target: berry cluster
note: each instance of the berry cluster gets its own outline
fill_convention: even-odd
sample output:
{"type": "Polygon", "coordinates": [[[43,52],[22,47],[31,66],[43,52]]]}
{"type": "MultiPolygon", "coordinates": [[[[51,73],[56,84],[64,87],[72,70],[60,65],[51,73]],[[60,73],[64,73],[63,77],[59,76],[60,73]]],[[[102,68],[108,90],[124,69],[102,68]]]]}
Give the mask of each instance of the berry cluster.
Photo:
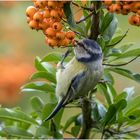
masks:
{"type": "Polygon", "coordinates": [[[72,31],[70,31],[66,32],[62,30],[63,26],[62,23],[62,19],[65,18],[64,12],[63,11],[63,7],[66,2],[67,1],[56,1],[38,0],[33,0],[34,4],[34,6],[30,6],[26,9],[27,21],[28,25],[29,23],[30,28],[37,30],[42,30],[46,37],[45,38],[47,45],[51,46],[52,47],[64,47],[68,46],[72,42],[75,37],[75,33],[72,31]]]}
{"type": "Polygon", "coordinates": [[[140,26],[140,1],[124,0],[125,1],[120,0],[116,0],[115,2],[111,0],[103,0],[103,2],[107,9],[110,13],[115,13],[120,14],[127,15],[132,12],[133,13],[135,14],[129,16],[128,20],[131,25],[140,26]]]}

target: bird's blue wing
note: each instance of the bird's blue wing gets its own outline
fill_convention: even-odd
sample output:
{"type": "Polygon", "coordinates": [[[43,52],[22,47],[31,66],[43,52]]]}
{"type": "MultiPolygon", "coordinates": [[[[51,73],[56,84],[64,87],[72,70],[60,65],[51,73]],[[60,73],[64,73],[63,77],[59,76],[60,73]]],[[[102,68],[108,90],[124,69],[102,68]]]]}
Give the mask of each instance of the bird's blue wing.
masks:
{"type": "Polygon", "coordinates": [[[70,86],[69,86],[67,94],[64,96],[60,102],[59,101],[57,105],[52,112],[45,120],[45,121],[49,120],[55,116],[61,108],[61,107],[65,105],[70,101],[72,100],[75,95],[76,91],[77,93],[77,88],[79,84],[79,83],[84,76],[85,76],[86,72],[85,71],[81,73],[74,77],[72,81],[71,82],[70,86]]]}

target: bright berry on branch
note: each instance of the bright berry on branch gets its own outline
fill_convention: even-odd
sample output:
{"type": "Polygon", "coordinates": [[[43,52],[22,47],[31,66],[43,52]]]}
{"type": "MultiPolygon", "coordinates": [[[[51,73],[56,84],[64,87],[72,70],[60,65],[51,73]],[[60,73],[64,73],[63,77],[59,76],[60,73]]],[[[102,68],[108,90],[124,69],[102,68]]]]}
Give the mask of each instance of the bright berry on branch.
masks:
{"type": "Polygon", "coordinates": [[[63,31],[62,19],[65,18],[65,17],[63,9],[64,4],[68,1],[56,1],[38,0],[33,0],[34,4],[34,6],[30,6],[26,9],[27,21],[31,29],[40,30],[45,34],[45,38],[46,44],[52,47],[66,47],[70,44],[71,44],[75,37],[75,33],[71,31],[65,32],[67,31],[63,31]]]}
{"type": "Polygon", "coordinates": [[[133,13],[133,15],[129,16],[129,19],[128,20],[131,25],[140,26],[140,1],[124,0],[125,1],[119,0],[114,1],[112,0],[103,0],[103,4],[106,6],[107,10],[111,13],[115,13],[124,15],[128,15],[129,13],[133,13]]]}

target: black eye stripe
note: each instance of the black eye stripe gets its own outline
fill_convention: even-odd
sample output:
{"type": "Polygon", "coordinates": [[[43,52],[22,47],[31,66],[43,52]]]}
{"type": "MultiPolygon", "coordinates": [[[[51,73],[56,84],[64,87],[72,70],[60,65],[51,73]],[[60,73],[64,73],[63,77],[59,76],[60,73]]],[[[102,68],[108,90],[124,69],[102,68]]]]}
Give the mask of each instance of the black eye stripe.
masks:
{"type": "Polygon", "coordinates": [[[83,45],[85,44],[80,43],[79,41],[77,44],[85,50],[90,54],[93,54],[93,52],[88,49],[83,45]]]}

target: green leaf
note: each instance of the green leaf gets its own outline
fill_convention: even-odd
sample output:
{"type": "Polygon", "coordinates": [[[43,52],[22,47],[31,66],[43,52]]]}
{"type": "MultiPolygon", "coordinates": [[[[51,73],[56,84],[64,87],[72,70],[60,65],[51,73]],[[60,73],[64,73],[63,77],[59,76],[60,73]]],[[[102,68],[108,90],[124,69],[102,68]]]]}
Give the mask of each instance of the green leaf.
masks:
{"type": "Polygon", "coordinates": [[[37,72],[31,76],[31,80],[33,80],[39,78],[43,78],[53,83],[56,83],[56,80],[54,75],[46,71],[40,71],[42,72],[37,72]]]}
{"type": "Polygon", "coordinates": [[[103,127],[104,127],[109,124],[111,124],[114,120],[115,122],[116,117],[116,114],[117,110],[114,104],[110,105],[108,110],[102,122],[103,127]]]}
{"type": "Polygon", "coordinates": [[[75,126],[71,128],[71,134],[75,137],[77,137],[80,131],[81,126],[75,126]]]}
{"type": "Polygon", "coordinates": [[[18,110],[14,110],[6,108],[0,108],[0,119],[9,119],[10,120],[23,122],[29,124],[36,124],[37,126],[37,122],[32,118],[23,112],[18,110]]]}
{"type": "Polygon", "coordinates": [[[47,127],[41,126],[36,129],[35,137],[39,138],[40,139],[44,139],[49,138],[49,132],[50,134],[49,129],[45,128],[47,127]]]}
{"type": "Polygon", "coordinates": [[[138,96],[136,97],[130,101],[128,102],[127,106],[124,111],[125,115],[129,114],[130,112],[139,108],[140,104],[140,96],[138,96]]]}
{"type": "Polygon", "coordinates": [[[101,103],[97,102],[96,103],[92,105],[92,114],[94,118],[94,120],[98,122],[100,119],[101,121],[102,117],[103,119],[106,113],[106,109],[101,103]]]}
{"type": "Polygon", "coordinates": [[[126,69],[120,68],[110,68],[108,69],[114,72],[124,76],[133,80],[137,82],[140,82],[140,74],[134,73],[133,73],[130,71],[126,69]]]}
{"type": "Polygon", "coordinates": [[[44,106],[44,104],[40,97],[35,97],[37,96],[33,97],[29,100],[31,100],[31,105],[32,107],[36,112],[37,113],[41,116],[42,114],[41,113],[44,106]]]}
{"type": "Polygon", "coordinates": [[[45,82],[31,82],[33,83],[29,83],[25,85],[22,87],[22,91],[39,91],[49,93],[55,93],[55,88],[51,85],[45,82]]]}
{"type": "Polygon", "coordinates": [[[115,104],[115,106],[118,112],[124,109],[127,105],[127,101],[124,99],[123,99],[119,101],[115,104]]]}
{"type": "Polygon", "coordinates": [[[111,125],[112,123],[116,122],[117,113],[121,112],[127,105],[127,103],[125,99],[123,99],[121,100],[115,104],[110,105],[108,110],[102,122],[104,127],[107,125],[111,125]]]}
{"type": "Polygon", "coordinates": [[[66,3],[64,4],[64,8],[63,8],[67,21],[70,26],[74,28],[76,25],[75,20],[74,22],[73,14],[71,9],[71,5],[69,1],[68,3],[66,3]]]}
{"type": "Polygon", "coordinates": [[[41,59],[38,57],[36,57],[35,62],[35,66],[37,70],[41,71],[45,71],[46,70],[42,64],[41,63],[41,59]]]}
{"type": "Polygon", "coordinates": [[[112,93],[113,99],[117,96],[117,94],[115,88],[111,85],[113,84],[107,83],[106,82],[107,92],[111,95],[112,93]]]}
{"type": "Polygon", "coordinates": [[[68,119],[65,124],[63,128],[63,131],[67,131],[65,130],[73,123],[74,123],[79,115],[80,114],[73,116],[68,119]]]}
{"type": "Polygon", "coordinates": [[[41,63],[44,68],[50,73],[54,75],[56,74],[56,68],[51,64],[47,62],[43,62],[41,63]]]}
{"type": "MultiPolygon", "coordinates": [[[[103,33],[103,37],[106,41],[110,41],[113,35],[113,36],[117,28],[118,21],[116,17],[113,15],[113,18],[109,25],[108,25],[107,29],[104,31],[104,33],[103,33]]],[[[109,17],[112,18],[112,17],[109,17]]],[[[111,20],[111,19],[110,20],[111,20]]]]}
{"type": "Polygon", "coordinates": [[[5,133],[7,134],[14,137],[24,138],[28,139],[26,138],[30,139],[33,138],[33,134],[32,134],[26,130],[19,128],[18,128],[14,126],[5,126],[7,127],[3,128],[3,131],[7,132],[5,133]]]}
{"type": "Polygon", "coordinates": [[[44,57],[41,62],[45,62],[43,61],[48,62],[56,62],[56,63],[60,61],[61,61],[62,58],[60,53],[57,53],[53,52],[48,54],[46,54],[48,55],[44,57]]]}
{"type": "Polygon", "coordinates": [[[113,97],[112,93],[110,94],[111,93],[107,91],[107,88],[105,84],[98,84],[97,87],[98,91],[104,95],[106,99],[106,100],[109,105],[113,103],[113,97]]]}
{"type": "Polygon", "coordinates": [[[101,26],[100,32],[102,33],[100,34],[103,34],[109,26],[113,19],[113,14],[112,14],[108,12],[103,19],[101,26]]]}
{"type": "Polygon", "coordinates": [[[115,59],[117,59],[124,58],[137,56],[140,55],[140,49],[138,48],[139,49],[135,49],[125,52],[127,53],[124,53],[115,59]]]}
{"type": "MultiPolygon", "coordinates": [[[[50,114],[54,109],[56,106],[56,102],[52,102],[54,103],[47,103],[43,109],[42,112],[42,120],[45,120],[50,114]]],[[[61,110],[53,117],[55,118],[53,118],[58,128],[59,128],[60,124],[64,109],[62,107],[61,110]]]]}
{"type": "Polygon", "coordinates": [[[103,79],[108,82],[112,84],[114,84],[114,79],[110,72],[106,69],[104,69],[103,79]]]}

